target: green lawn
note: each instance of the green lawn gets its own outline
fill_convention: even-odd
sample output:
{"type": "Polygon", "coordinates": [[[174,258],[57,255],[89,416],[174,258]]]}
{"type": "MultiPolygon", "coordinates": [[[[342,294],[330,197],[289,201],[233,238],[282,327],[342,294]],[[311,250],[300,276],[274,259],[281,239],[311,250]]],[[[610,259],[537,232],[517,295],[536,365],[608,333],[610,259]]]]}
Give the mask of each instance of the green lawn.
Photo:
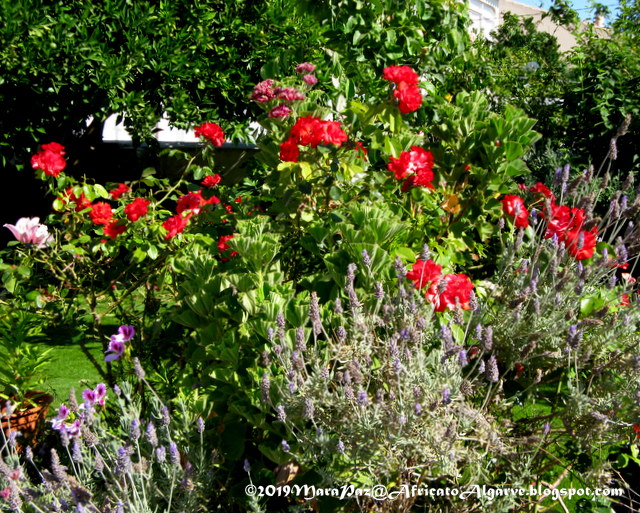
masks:
{"type": "MultiPolygon", "coordinates": [[[[53,359],[44,370],[47,380],[48,387],[53,390],[54,398],[52,409],[57,408],[62,403],[68,401],[70,387],[75,387],[77,397],[81,401],[81,393],[84,388],[93,387],[102,380],[97,371],[81,350],[78,345],[47,346],[43,344],[47,348],[52,348],[50,355],[53,359]]],[[[97,361],[102,362],[104,357],[100,342],[88,343],[88,348],[97,361]]]]}

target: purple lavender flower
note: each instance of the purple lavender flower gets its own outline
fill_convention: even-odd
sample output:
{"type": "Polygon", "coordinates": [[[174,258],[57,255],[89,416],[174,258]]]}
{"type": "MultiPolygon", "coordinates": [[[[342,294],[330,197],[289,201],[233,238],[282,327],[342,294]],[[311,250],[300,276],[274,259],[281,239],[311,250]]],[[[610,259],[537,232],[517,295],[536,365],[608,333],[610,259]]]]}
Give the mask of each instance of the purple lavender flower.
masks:
{"type": "Polygon", "coordinates": [[[569,347],[573,349],[577,349],[580,343],[582,336],[581,330],[578,330],[577,325],[570,325],[569,332],[567,336],[567,343],[569,347]]]}
{"type": "Polygon", "coordinates": [[[136,376],[139,380],[143,380],[144,379],[146,374],[139,360],[136,356],[133,361],[134,371],[136,376]]]}
{"type": "Polygon", "coordinates": [[[78,441],[78,439],[74,439],[72,445],[72,460],[77,463],[81,463],[83,461],[83,457],[80,444],[78,441]]]}
{"type": "Polygon", "coordinates": [[[340,342],[344,342],[345,341],[347,337],[347,333],[344,327],[343,326],[339,326],[336,330],[336,334],[340,342]]]}
{"type": "Polygon", "coordinates": [[[275,332],[273,328],[271,327],[270,326],[267,330],[267,334],[268,336],[269,342],[273,342],[274,340],[274,336],[275,332]]]}
{"type": "Polygon", "coordinates": [[[303,328],[297,328],[296,331],[295,345],[296,349],[300,351],[304,351],[307,349],[306,342],[306,338],[305,333],[303,328]]]}
{"type": "Polygon", "coordinates": [[[364,266],[368,268],[372,267],[371,266],[371,259],[366,249],[363,249],[361,254],[362,256],[362,261],[364,266]]]}
{"type": "Polygon", "coordinates": [[[416,402],[414,406],[414,412],[416,416],[420,416],[422,413],[422,405],[418,402],[416,402]]]}
{"type": "Polygon", "coordinates": [[[459,364],[461,367],[465,367],[468,363],[468,359],[467,352],[466,350],[461,350],[458,354],[458,360],[459,364]]]}
{"type": "Polygon", "coordinates": [[[148,422],[147,427],[145,433],[145,437],[148,443],[154,448],[158,446],[158,442],[157,433],[154,425],[152,421],[148,422]]]}
{"type": "Polygon", "coordinates": [[[246,460],[245,458],[243,466],[243,470],[248,473],[251,471],[251,466],[247,458],[246,460]]]}
{"type": "Polygon", "coordinates": [[[161,411],[161,416],[160,425],[164,427],[168,426],[170,423],[170,417],[169,410],[167,406],[164,406],[161,411]]]}
{"type": "Polygon", "coordinates": [[[138,419],[134,418],[131,422],[130,424],[130,428],[129,432],[131,440],[135,442],[139,439],[141,435],[140,422],[138,419]]]}
{"type": "Polygon", "coordinates": [[[442,403],[443,405],[447,405],[451,403],[450,392],[448,388],[444,388],[442,394],[442,403]]]}
{"type": "Polygon", "coordinates": [[[360,406],[366,406],[368,402],[368,398],[367,393],[363,391],[357,394],[356,403],[360,406]]]}
{"type": "Polygon", "coordinates": [[[304,399],[303,404],[303,417],[307,420],[313,420],[315,411],[314,402],[313,404],[313,399],[312,399],[308,397],[304,399]]]}
{"type": "Polygon", "coordinates": [[[339,439],[337,443],[336,448],[339,453],[344,454],[345,450],[345,446],[343,442],[339,439]]]}
{"type": "Polygon", "coordinates": [[[120,447],[117,452],[115,468],[115,473],[119,475],[130,471],[132,467],[132,463],[130,457],[130,453],[128,449],[124,447],[120,447]]]}
{"type": "Polygon", "coordinates": [[[284,440],[282,440],[281,445],[283,451],[289,453],[291,449],[288,443],[284,440]]]}
{"type": "Polygon", "coordinates": [[[159,446],[155,451],[155,455],[157,462],[161,464],[165,462],[166,460],[166,448],[163,446],[159,446]]]}
{"type": "Polygon", "coordinates": [[[171,441],[169,444],[169,455],[170,463],[175,466],[180,466],[180,455],[179,450],[175,442],[171,441]]]}
{"type": "Polygon", "coordinates": [[[487,363],[486,370],[486,377],[488,381],[495,383],[499,382],[499,372],[497,362],[495,355],[491,355],[487,363]]]}
{"type": "Polygon", "coordinates": [[[270,381],[268,373],[265,371],[263,374],[260,387],[261,389],[261,396],[263,402],[268,403],[270,395],[270,381]]]}
{"type": "Polygon", "coordinates": [[[197,422],[197,429],[198,433],[202,435],[204,433],[205,429],[205,423],[202,417],[198,417],[197,422]]]}
{"type": "Polygon", "coordinates": [[[484,330],[483,345],[482,343],[483,348],[487,351],[491,351],[491,350],[493,346],[493,328],[490,326],[486,326],[484,330]]]}
{"type": "Polygon", "coordinates": [[[279,405],[276,409],[277,415],[278,420],[281,422],[285,422],[287,416],[286,415],[285,407],[283,405],[279,405]]]}

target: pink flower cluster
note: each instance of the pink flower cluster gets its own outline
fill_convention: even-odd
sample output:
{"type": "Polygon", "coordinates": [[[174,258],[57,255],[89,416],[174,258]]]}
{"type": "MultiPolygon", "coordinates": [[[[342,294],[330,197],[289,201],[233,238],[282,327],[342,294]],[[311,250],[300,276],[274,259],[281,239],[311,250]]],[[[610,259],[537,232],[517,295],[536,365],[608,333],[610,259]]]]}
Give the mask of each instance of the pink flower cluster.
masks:
{"type": "Polygon", "coordinates": [[[107,398],[107,388],[104,383],[100,383],[93,389],[85,389],[83,392],[84,403],[78,408],[79,412],[72,412],[68,406],[61,404],[58,410],[58,415],[51,421],[53,429],[70,438],[77,437],[80,433],[81,426],[85,418],[85,412],[92,410],[97,405],[104,406],[107,398]]]}
{"type": "Polygon", "coordinates": [[[9,229],[17,240],[23,243],[36,245],[37,248],[41,249],[49,245],[53,240],[53,236],[48,232],[48,228],[46,225],[40,224],[38,217],[30,218],[25,217],[18,220],[15,225],[9,224],[4,224],[3,226],[9,229]]]}
{"type": "Polygon", "coordinates": [[[108,362],[117,360],[124,354],[125,348],[124,344],[132,339],[135,335],[135,330],[133,326],[123,325],[119,327],[117,334],[111,336],[109,345],[104,361],[108,362]]]}
{"type": "MultiPolygon", "coordinates": [[[[305,95],[295,87],[278,87],[273,79],[267,79],[255,85],[250,99],[258,103],[263,104],[276,99],[281,101],[269,111],[268,117],[277,118],[283,119],[291,115],[292,111],[290,104],[296,101],[301,101],[305,99],[305,95]],[[283,103],[282,101],[290,103],[283,103]]],[[[317,78],[312,74],[316,67],[312,64],[306,62],[299,64],[296,68],[296,72],[303,75],[301,80],[310,87],[317,83],[317,78]]]]}

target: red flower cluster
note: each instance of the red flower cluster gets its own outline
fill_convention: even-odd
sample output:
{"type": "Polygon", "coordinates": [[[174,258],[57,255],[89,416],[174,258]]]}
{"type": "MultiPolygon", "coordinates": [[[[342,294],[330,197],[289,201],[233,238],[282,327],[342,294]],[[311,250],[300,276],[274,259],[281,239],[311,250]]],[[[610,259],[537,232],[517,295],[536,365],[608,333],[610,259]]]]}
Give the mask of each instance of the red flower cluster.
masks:
{"type": "Polygon", "coordinates": [[[132,202],[125,206],[124,210],[130,222],[135,222],[141,217],[147,214],[150,201],[142,198],[137,198],[132,202]]]}
{"type": "Polygon", "coordinates": [[[69,187],[64,192],[63,196],[57,198],[64,204],[67,204],[67,202],[76,203],[75,209],[76,213],[86,209],[91,205],[91,201],[81,192],[80,197],[76,197],[73,191],[73,187],[69,187]]]}
{"type": "MultiPolygon", "coordinates": [[[[164,221],[163,226],[168,233],[165,235],[165,239],[169,239],[182,232],[186,227],[192,216],[200,213],[203,207],[210,204],[216,205],[220,203],[220,199],[214,195],[207,199],[202,196],[202,190],[188,193],[180,197],[177,203],[176,210],[177,214],[164,221]]],[[[215,181],[214,176],[211,181],[215,181]]]]}
{"type": "Polygon", "coordinates": [[[192,214],[188,213],[185,217],[180,214],[175,215],[169,218],[164,222],[162,226],[168,232],[165,236],[165,239],[169,239],[175,236],[180,233],[185,229],[192,214]]]}
{"type": "Polygon", "coordinates": [[[108,203],[104,202],[97,202],[97,203],[90,205],[91,210],[89,214],[93,223],[99,225],[105,225],[109,224],[112,220],[113,216],[113,212],[111,207],[108,203]]]}
{"type": "Polygon", "coordinates": [[[220,126],[214,123],[210,123],[208,122],[194,128],[196,137],[203,137],[215,146],[221,146],[225,141],[225,136],[223,131],[220,126]]]}
{"type": "Polygon", "coordinates": [[[221,180],[221,176],[218,174],[214,174],[216,175],[208,175],[202,180],[201,185],[208,187],[213,187],[219,184],[221,180]]]}
{"type": "Polygon", "coordinates": [[[105,225],[103,230],[105,235],[112,239],[114,239],[119,235],[126,231],[127,227],[125,223],[118,221],[111,221],[109,224],[105,225]]]}
{"type": "Polygon", "coordinates": [[[434,188],[432,184],[434,177],[433,171],[434,159],[432,153],[417,146],[413,146],[410,151],[401,153],[399,158],[390,157],[390,161],[387,166],[389,171],[393,172],[396,179],[400,180],[405,179],[403,190],[407,190],[411,187],[416,186],[420,186],[432,189],[434,188]]]}
{"type": "Polygon", "coordinates": [[[120,183],[117,188],[112,190],[109,192],[112,198],[114,199],[118,199],[124,194],[130,190],[130,189],[126,184],[122,183],[120,183]]]}
{"type": "Polygon", "coordinates": [[[516,195],[505,195],[501,201],[503,208],[503,212],[511,217],[513,217],[517,228],[527,228],[529,225],[529,213],[525,206],[523,199],[516,195]]]}
{"type": "Polygon", "coordinates": [[[443,312],[447,309],[454,309],[457,303],[463,311],[470,309],[471,291],[475,288],[469,277],[464,274],[447,274],[443,276],[441,273],[442,267],[430,259],[426,261],[419,259],[413,267],[407,274],[407,278],[414,282],[414,287],[420,289],[427,288],[425,296],[434,306],[435,312],[443,312]]]}
{"type": "Polygon", "coordinates": [[[65,154],[64,147],[58,143],[54,142],[42,145],[40,151],[31,157],[31,164],[34,169],[43,171],[46,176],[50,176],[57,177],[66,166],[66,161],[63,156],[65,154]]]}
{"type": "Polygon", "coordinates": [[[307,146],[314,148],[321,144],[325,145],[330,144],[340,147],[342,143],[348,140],[347,134],[341,129],[339,121],[325,121],[312,116],[308,116],[299,118],[291,129],[289,138],[280,145],[280,159],[284,161],[289,161],[296,162],[299,155],[299,150],[298,145],[307,146]]]}
{"type": "Polygon", "coordinates": [[[422,96],[418,85],[419,79],[417,73],[408,66],[405,65],[401,66],[392,66],[388,67],[383,70],[383,78],[397,84],[393,94],[398,101],[398,106],[401,112],[404,114],[418,110],[422,103],[422,96]]]}
{"type": "MultiPolygon", "coordinates": [[[[543,184],[539,182],[528,190],[534,194],[549,200],[551,204],[550,212],[541,212],[541,217],[545,218],[546,214],[550,214],[548,221],[545,238],[556,237],[560,243],[563,243],[571,255],[578,260],[588,259],[593,256],[597,240],[597,231],[595,227],[588,231],[584,230],[585,214],[584,209],[555,204],[555,195],[543,184]]],[[[522,198],[515,195],[505,195],[501,201],[503,206],[503,211],[514,219],[516,228],[525,228],[529,226],[529,213],[522,198]]]]}

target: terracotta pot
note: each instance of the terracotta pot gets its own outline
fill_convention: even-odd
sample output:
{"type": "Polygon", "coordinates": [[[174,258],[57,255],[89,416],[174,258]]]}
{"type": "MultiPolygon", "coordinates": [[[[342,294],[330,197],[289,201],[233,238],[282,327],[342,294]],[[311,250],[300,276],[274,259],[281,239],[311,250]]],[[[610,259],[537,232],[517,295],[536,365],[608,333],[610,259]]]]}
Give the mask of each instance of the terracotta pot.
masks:
{"type": "Polygon", "coordinates": [[[26,398],[36,405],[34,406],[30,405],[27,409],[16,411],[7,419],[4,415],[4,408],[0,411],[2,430],[7,438],[11,430],[21,431],[23,438],[22,443],[29,441],[36,437],[46,417],[49,407],[53,400],[53,395],[42,392],[33,391],[26,394],[26,398]]]}

